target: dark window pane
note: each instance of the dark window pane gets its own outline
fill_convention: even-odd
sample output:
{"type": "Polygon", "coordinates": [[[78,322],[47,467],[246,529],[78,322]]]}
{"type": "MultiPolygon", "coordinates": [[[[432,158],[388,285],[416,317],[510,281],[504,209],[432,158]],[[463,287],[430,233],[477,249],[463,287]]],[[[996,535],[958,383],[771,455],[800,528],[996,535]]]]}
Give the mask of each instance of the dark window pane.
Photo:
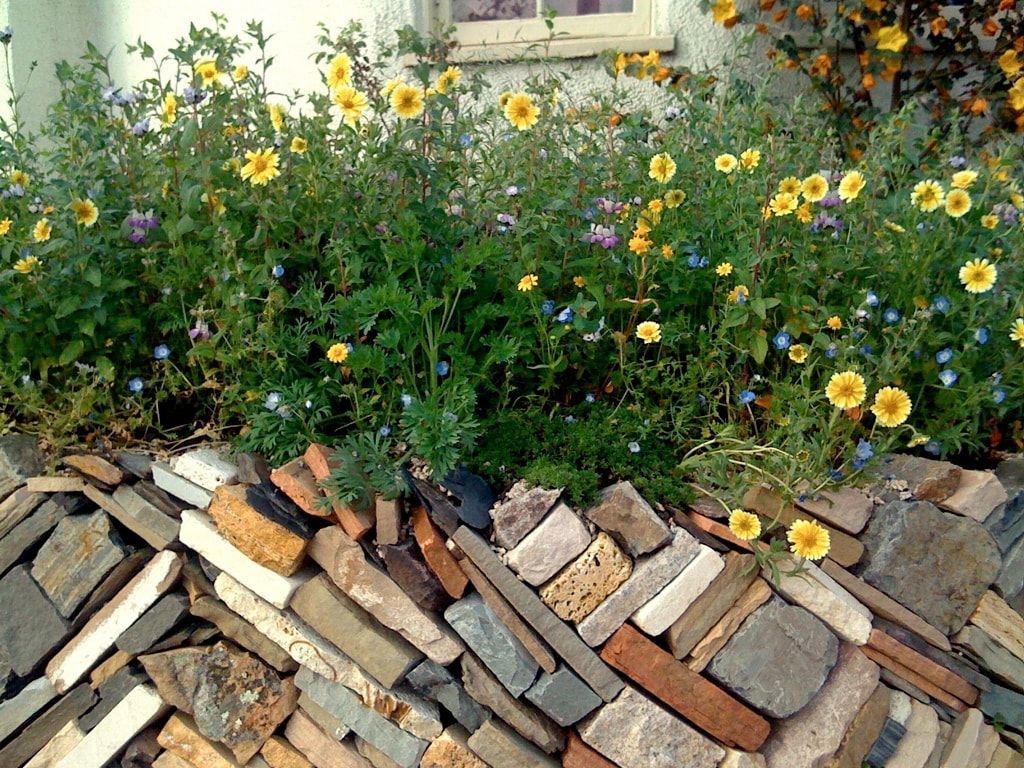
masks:
{"type": "Polygon", "coordinates": [[[452,0],[452,16],[454,22],[483,21],[518,19],[533,19],[537,17],[537,5],[536,0],[452,0]]]}
{"type": "Polygon", "coordinates": [[[609,13],[629,13],[633,11],[633,0],[544,0],[544,8],[555,10],[560,17],[609,13]]]}

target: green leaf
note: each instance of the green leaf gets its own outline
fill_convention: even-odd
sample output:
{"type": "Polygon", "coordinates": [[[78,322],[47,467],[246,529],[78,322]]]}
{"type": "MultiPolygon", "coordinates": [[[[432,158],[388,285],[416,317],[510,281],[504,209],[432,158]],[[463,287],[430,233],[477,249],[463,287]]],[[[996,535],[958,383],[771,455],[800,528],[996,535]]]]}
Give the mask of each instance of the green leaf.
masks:
{"type": "Polygon", "coordinates": [[[766,336],[759,334],[754,334],[751,345],[751,352],[752,356],[758,364],[763,364],[766,358],[768,351],[768,342],[766,336]]]}
{"type": "Polygon", "coordinates": [[[195,223],[193,219],[186,214],[178,222],[176,229],[176,234],[180,237],[192,231],[195,227],[195,223]]]}
{"type": "Polygon", "coordinates": [[[763,320],[766,319],[766,311],[767,311],[765,299],[761,298],[751,300],[750,305],[751,309],[763,320]]]}
{"type": "Polygon", "coordinates": [[[66,365],[76,360],[81,355],[84,350],[84,341],[77,339],[68,344],[62,351],[58,361],[59,365],[66,365]]]}
{"type": "Polygon", "coordinates": [[[102,272],[99,266],[94,264],[87,267],[84,272],[83,276],[86,281],[87,282],[95,287],[99,287],[102,282],[102,272]]]}

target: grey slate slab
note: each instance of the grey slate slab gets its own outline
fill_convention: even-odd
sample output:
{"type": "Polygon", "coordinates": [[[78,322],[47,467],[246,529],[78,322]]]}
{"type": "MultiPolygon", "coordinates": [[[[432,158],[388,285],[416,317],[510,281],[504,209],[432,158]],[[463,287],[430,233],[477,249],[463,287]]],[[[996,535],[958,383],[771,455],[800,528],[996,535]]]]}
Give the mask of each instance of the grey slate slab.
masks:
{"type": "Polygon", "coordinates": [[[185,616],[189,614],[190,603],[188,597],[180,592],[167,594],[151,607],[123,633],[116,639],[116,645],[120,650],[133,655],[137,655],[145,651],[166,634],[185,616]]]}
{"type": "Polygon", "coordinates": [[[0,583],[0,645],[7,649],[13,671],[20,676],[26,676],[41,662],[54,652],[68,634],[68,624],[30,575],[28,565],[23,565],[10,570],[0,583]]]}
{"type": "Polygon", "coordinates": [[[419,694],[438,703],[448,711],[456,721],[470,732],[474,732],[490,716],[489,712],[470,697],[462,686],[447,669],[432,661],[427,659],[407,674],[405,682],[419,694]]]}
{"type": "Polygon", "coordinates": [[[0,752],[0,765],[4,768],[19,768],[41,749],[70,721],[80,717],[93,706],[97,698],[95,694],[87,683],[83,683],[74,688],[35,719],[4,747],[0,752]]]}
{"type": "Polygon", "coordinates": [[[571,726],[602,704],[602,700],[572,672],[563,666],[551,674],[544,672],[525,694],[525,698],[563,727],[571,726]]]}
{"type": "Polygon", "coordinates": [[[69,508],[51,499],[39,506],[36,511],[20,523],[6,536],[0,539],[0,574],[4,573],[21,558],[24,552],[32,547],[40,540],[69,513],[69,508]]]}
{"type": "Polygon", "coordinates": [[[56,697],[57,693],[48,679],[44,676],[32,681],[15,696],[0,703],[0,743],[33,717],[36,713],[56,697]]]}
{"type": "Polygon", "coordinates": [[[534,682],[539,668],[537,663],[522,644],[498,618],[494,612],[476,592],[449,606],[443,615],[447,621],[514,697],[522,694],[534,682]]]}
{"type": "Polygon", "coordinates": [[[97,724],[132,690],[139,685],[148,681],[148,677],[143,673],[128,667],[124,667],[105,681],[98,689],[100,700],[91,710],[80,718],[79,725],[84,731],[89,731],[97,724]]]}
{"type": "Polygon", "coordinates": [[[906,727],[888,717],[881,733],[866,757],[865,762],[873,768],[883,768],[888,760],[892,757],[906,732],[906,727]]]}

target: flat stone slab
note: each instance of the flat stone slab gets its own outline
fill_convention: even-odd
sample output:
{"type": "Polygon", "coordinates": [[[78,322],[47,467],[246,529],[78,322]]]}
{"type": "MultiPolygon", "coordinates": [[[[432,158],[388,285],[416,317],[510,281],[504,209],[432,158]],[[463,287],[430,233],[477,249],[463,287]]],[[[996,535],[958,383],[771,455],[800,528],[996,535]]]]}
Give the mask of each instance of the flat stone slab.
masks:
{"type": "Polygon", "coordinates": [[[538,673],[538,665],[526,649],[483,600],[476,592],[454,604],[445,611],[445,619],[514,697],[523,694],[533,683],[538,673]]]}
{"type": "Polygon", "coordinates": [[[891,477],[903,483],[907,489],[917,500],[938,503],[953,495],[959,486],[962,469],[952,463],[904,454],[894,454],[886,457],[877,472],[884,477],[891,477]]]}
{"type": "Polygon", "coordinates": [[[1017,490],[1006,502],[995,509],[983,523],[993,537],[1002,552],[1007,552],[1024,537],[1024,490],[1017,490]]]}
{"type": "Polygon", "coordinates": [[[226,459],[219,451],[209,448],[199,448],[175,457],[171,462],[171,468],[179,476],[209,491],[214,491],[220,486],[237,482],[238,470],[237,466],[226,459]]]}
{"type": "Polygon", "coordinates": [[[981,597],[976,608],[970,617],[970,623],[979,628],[1019,659],[1024,660],[1024,618],[992,591],[988,591],[981,597]]]}
{"type": "Polygon", "coordinates": [[[512,549],[540,522],[561,496],[561,489],[550,489],[537,488],[525,489],[522,484],[516,484],[509,492],[507,496],[492,507],[491,514],[495,542],[504,549],[512,549]]]}
{"type": "Polygon", "coordinates": [[[839,644],[837,639],[822,622],[804,609],[790,605],[774,597],[751,615],[712,661],[708,669],[711,676],[748,703],[771,717],[786,718],[801,710],[818,692],[836,662],[839,644]]]}
{"type": "Polygon", "coordinates": [[[911,713],[905,725],[905,732],[898,745],[886,764],[886,768],[925,768],[936,743],[939,733],[939,721],[937,713],[931,707],[916,701],[910,701],[911,713]]]}
{"type": "Polygon", "coordinates": [[[24,764],[24,768],[51,768],[73,749],[85,736],[85,731],[81,729],[76,720],[70,720],[66,724],[29,762],[24,764]]]}
{"type": "Polygon", "coordinates": [[[193,602],[190,608],[190,613],[215,625],[222,634],[242,647],[253,652],[280,672],[294,672],[299,665],[287,652],[248,622],[214,597],[204,595],[193,602]]]}
{"type": "Polygon", "coordinates": [[[250,494],[248,487],[235,485],[223,485],[214,491],[209,513],[219,532],[236,548],[256,563],[285,576],[290,576],[296,573],[304,562],[307,545],[314,532],[308,529],[297,532],[298,525],[279,520],[276,508],[267,500],[254,493],[250,494]]]}
{"type": "Polygon", "coordinates": [[[429,660],[425,660],[408,674],[406,681],[411,688],[421,695],[439,704],[452,715],[455,720],[469,732],[474,732],[491,715],[473,699],[447,669],[429,660]]]}
{"type": "Polygon", "coordinates": [[[564,568],[558,575],[542,587],[539,593],[542,600],[563,620],[578,622],[583,619],[630,577],[632,570],[632,561],[622,551],[608,534],[601,532],[583,554],[564,568]]]}
{"type": "Polygon", "coordinates": [[[153,481],[158,488],[198,509],[207,509],[212,499],[212,492],[175,473],[169,465],[163,462],[154,462],[152,466],[153,481]]]}
{"type": "Polygon", "coordinates": [[[489,765],[498,768],[515,766],[517,768],[558,768],[559,763],[539,750],[534,746],[517,735],[502,724],[488,720],[466,741],[469,748],[489,765]]]}
{"type": "Polygon", "coordinates": [[[417,546],[412,539],[408,539],[400,544],[381,547],[387,573],[409,599],[425,611],[430,612],[442,612],[450,603],[450,598],[440,581],[422,558],[417,546]]]}
{"type": "Polygon", "coordinates": [[[604,702],[573,673],[565,667],[560,667],[554,674],[543,672],[525,694],[525,698],[563,727],[570,726],[584,717],[604,702]]]}
{"type": "Polygon", "coordinates": [[[954,643],[965,650],[982,665],[990,676],[1024,692],[1024,662],[990,637],[987,633],[975,626],[968,624],[953,637],[954,643]]]}
{"type": "MultiPolygon", "coordinates": [[[[808,610],[824,622],[842,639],[861,645],[867,643],[872,627],[872,618],[871,612],[834,580],[815,564],[806,561],[803,565],[804,572],[795,576],[780,575],[777,589],[788,600],[808,610]]],[[[791,570],[796,564],[793,559],[785,570],[791,570]]]]}
{"type": "Polygon", "coordinates": [[[286,727],[285,735],[289,742],[307,758],[315,761],[316,768],[368,768],[368,764],[358,753],[355,747],[349,742],[340,742],[325,733],[304,712],[298,711],[290,718],[286,727]]]}
{"type": "Polygon", "coordinates": [[[0,499],[2,499],[19,487],[29,478],[42,472],[45,464],[43,456],[34,437],[28,435],[11,434],[0,437],[0,499]]]}
{"type": "Polygon", "coordinates": [[[29,574],[28,565],[22,565],[11,570],[0,581],[0,616],[4,617],[0,623],[0,647],[4,648],[11,668],[18,676],[26,676],[34,669],[61,644],[68,632],[68,624],[29,574]]]}
{"type": "Polygon", "coordinates": [[[731,638],[751,613],[765,603],[774,594],[765,579],[756,579],[719,620],[694,647],[685,662],[687,667],[695,672],[702,672],[711,661],[731,638]]]}
{"type": "Polygon", "coordinates": [[[0,750],[0,766],[21,766],[47,745],[68,723],[80,717],[96,703],[96,695],[87,684],[82,684],[73,689],[38,715],[29,723],[0,750]]]}
{"type": "Polygon", "coordinates": [[[581,724],[578,729],[581,738],[590,746],[623,768],[715,768],[726,753],[722,748],[630,687],[625,687],[617,698],[581,724]]]}
{"type": "Polygon", "coordinates": [[[948,511],[969,517],[982,524],[996,508],[1008,501],[1009,497],[1001,482],[993,472],[974,470],[962,470],[959,486],[954,494],[939,503],[940,507],[948,511]]]}
{"type": "Polygon", "coordinates": [[[578,624],[577,629],[584,642],[593,647],[602,643],[627,621],[629,617],[652,599],[694,559],[700,550],[700,546],[695,538],[682,528],[674,528],[671,543],[657,552],[639,559],[635,562],[632,574],[623,584],[578,624]]]}
{"type": "Polygon", "coordinates": [[[4,537],[38,507],[48,499],[47,494],[30,492],[26,487],[20,487],[0,502],[0,538],[4,537]]]}
{"type": "Polygon", "coordinates": [[[633,613],[631,619],[634,624],[649,635],[656,636],[666,631],[709,586],[724,567],[724,561],[716,552],[703,545],[699,545],[698,553],[683,569],[680,573],[650,600],[633,613]]]}
{"type": "Polygon", "coordinates": [[[426,564],[435,575],[450,598],[458,599],[462,598],[468,585],[468,578],[460,567],[458,562],[447,548],[446,538],[432,521],[424,508],[420,506],[415,509],[411,516],[415,540],[426,564]]]}
{"type": "Polygon", "coordinates": [[[815,497],[798,497],[795,501],[796,506],[808,512],[818,519],[852,535],[860,533],[868,522],[874,507],[872,500],[863,491],[849,487],[842,487],[832,490],[824,490],[815,497]]]}
{"type": "Polygon", "coordinates": [[[507,559],[508,565],[526,581],[535,586],[543,584],[571,560],[583,552],[591,544],[591,536],[588,528],[566,504],[558,504],[515,548],[508,552],[507,559]]]}
{"type": "Polygon", "coordinates": [[[99,456],[86,454],[66,456],[62,459],[62,463],[84,477],[90,482],[95,483],[109,490],[124,481],[124,473],[114,465],[99,456]]]}
{"type": "Polygon", "coordinates": [[[92,488],[86,489],[86,495],[127,528],[139,536],[155,549],[162,550],[178,539],[179,521],[160,510],[129,486],[121,485],[116,488],[112,497],[92,488]]]}
{"type": "Polygon", "coordinates": [[[70,511],[69,505],[59,503],[52,499],[43,503],[30,515],[16,526],[0,540],[0,574],[4,573],[21,558],[24,553],[52,530],[70,511]]]}
{"type": "Polygon", "coordinates": [[[828,763],[836,768],[862,768],[866,757],[882,733],[886,723],[890,700],[889,689],[880,683],[854,718],[843,737],[836,753],[828,763]]]}
{"type": "Polygon", "coordinates": [[[584,512],[585,516],[607,533],[633,558],[649,553],[667,543],[671,537],[668,527],[629,482],[619,482],[602,490],[600,502],[584,512]]]}
{"type": "Polygon", "coordinates": [[[946,635],[953,634],[962,627],[988,587],[998,576],[1001,560],[998,548],[986,530],[974,520],[943,512],[930,503],[895,501],[877,509],[862,539],[867,551],[868,564],[862,574],[864,580],[916,613],[946,635]]]}
{"type": "Polygon", "coordinates": [[[420,768],[488,768],[488,766],[473,753],[467,744],[470,734],[459,726],[451,726],[445,730],[439,738],[432,742],[425,752],[420,764],[420,768]]]}
{"type": "Polygon", "coordinates": [[[189,614],[190,603],[186,595],[179,593],[172,593],[164,596],[145,613],[117,639],[116,646],[121,650],[134,656],[144,652],[166,634],[183,618],[189,614]]]}
{"type": "Polygon", "coordinates": [[[0,702],[0,743],[18,729],[58,695],[47,678],[43,677],[31,682],[15,696],[0,702]]]}

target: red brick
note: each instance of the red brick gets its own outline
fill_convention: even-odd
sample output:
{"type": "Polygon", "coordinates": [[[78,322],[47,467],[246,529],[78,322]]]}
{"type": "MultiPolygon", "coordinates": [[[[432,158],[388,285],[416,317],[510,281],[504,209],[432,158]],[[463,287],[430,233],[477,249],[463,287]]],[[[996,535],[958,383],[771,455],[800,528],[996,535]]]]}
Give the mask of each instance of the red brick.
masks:
{"type": "Polygon", "coordinates": [[[632,679],[640,686],[698,727],[729,746],[735,746],[748,751],[756,751],[768,737],[771,728],[768,721],[729,694],[690,669],[629,625],[623,625],[607,643],[600,655],[603,660],[632,679]]]}
{"type": "Polygon", "coordinates": [[[296,459],[278,468],[273,470],[271,474],[271,481],[307,514],[319,517],[326,517],[330,515],[329,508],[322,503],[322,496],[315,479],[305,464],[302,459],[296,459]]]}
{"type": "Polygon", "coordinates": [[[567,747],[562,756],[562,768],[617,768],[616,764],[610,761],[584,743],[575,731],[569,731],[567,747]]]}
{"type": "MultiPolygon", "coordinates": [[[[330,504],[336,518],[346,533],[352,538],[358,540],[365,536],[374,526],[374,516],[370,510],[354,508],[332,497],[321,488],[321,492],[330,499],[330,504]]],[[[317,483],[322,483],[338,465],[333,458],[334,451],[326,446],[320,444],[312,443],[305,453],[304,460],[315,479],[317,483]]]]}
{"type": "Polygon", "coordinates": [[[753,551],[750,543],[735,536],[727,526],[703,515],[692,511],[686,513],[688,518],[697,526],[702,530],[720,539],[741,549],[749,552],[753,551]]]}
{"type": "Polygon", "coordinates": [[[447,548],[443,536],[427,515],[423,507],[419,506],[414,511],[412,517],[414,536],[428,566],[437,576],[445,590],[451,597],[458,599],[462,597],[468,584],[468,579],[458,562],[447,548]]]}

